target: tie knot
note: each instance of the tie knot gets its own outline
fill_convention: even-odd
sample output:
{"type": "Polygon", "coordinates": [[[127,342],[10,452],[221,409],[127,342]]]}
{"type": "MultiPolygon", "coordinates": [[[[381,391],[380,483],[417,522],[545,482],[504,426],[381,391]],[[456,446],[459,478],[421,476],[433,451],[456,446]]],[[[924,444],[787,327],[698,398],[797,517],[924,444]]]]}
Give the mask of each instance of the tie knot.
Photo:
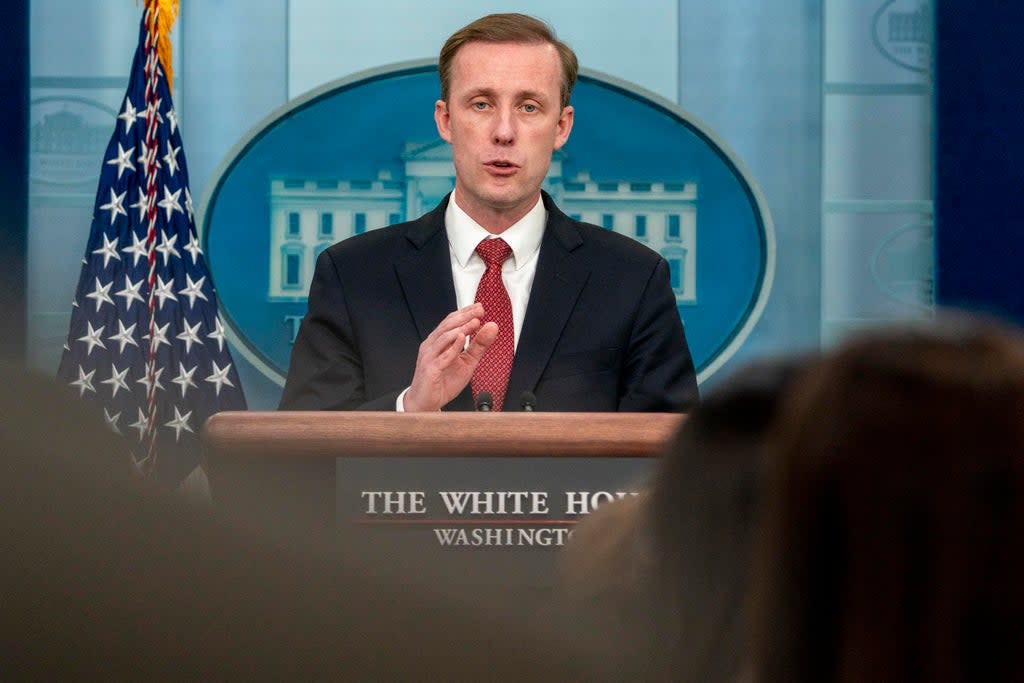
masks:
{"type": "Polygon", "coordinates": [[[476,251],[488,267],[495,266],[500,266],[512,253],[511,247],[501,238],[493,239],[488,238],[481,241],[476,247],[476,251]]]}

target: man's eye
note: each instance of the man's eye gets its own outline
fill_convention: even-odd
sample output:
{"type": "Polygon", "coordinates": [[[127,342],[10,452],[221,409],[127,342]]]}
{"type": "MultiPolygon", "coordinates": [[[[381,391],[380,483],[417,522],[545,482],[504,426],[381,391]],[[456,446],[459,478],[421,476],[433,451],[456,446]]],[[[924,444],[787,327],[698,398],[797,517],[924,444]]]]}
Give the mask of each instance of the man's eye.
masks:
{"type": "Polygon", "coordinates": [[[482,110],[486,108],[488,103],[484,102],[475,102],[471,104],[473,108],[478,110],[482,110]]]}
{"type": "Polygon", "coordinates": [[[523,110],[528,113],[532,113],[536,111],[537,111],[537,106],[533,104],[524,104],[523,106],[523,110]]]}

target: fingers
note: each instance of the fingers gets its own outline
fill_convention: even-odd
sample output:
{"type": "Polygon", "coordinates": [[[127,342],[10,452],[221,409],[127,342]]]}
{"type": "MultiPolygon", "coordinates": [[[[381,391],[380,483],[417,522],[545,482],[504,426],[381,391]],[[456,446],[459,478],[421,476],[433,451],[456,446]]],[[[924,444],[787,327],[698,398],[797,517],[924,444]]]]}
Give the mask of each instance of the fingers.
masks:
{"type": "Polygon", "coordinates": [[[437,410],[454,398],[469,382],[480,359],[497,338],[499,330],[496,322],[481,323],[484,312],[483,304],[475,303],[447,315],[421,344],[412,381],[404,397],[404,409],[410,412],[421,410],[437,410]]]}
{"type": "Polygon", "coordinates": [[[425,361],[433,359],[440,361],[442,365],[446,365],[456,358],[458,354],[464,351],[467,345],[466,340],[471,338],[477,332],[481,325],[481,321],[477,318],[473,318],[461,326],[438,335],[432,340],[425,341],[421,346],[420,358],[425,361]]]}
{"type": "Polygon", "coordinates": [[[440,365],[446,367],[456,360],[467,348],[467,340],[472,339],[473,333],[479,325],[479,320],[475,319],[457,330],[450,342],[440,353],[437,358],[440,365]],[[463,333],[463,328],[472,328],[463,333]]]}
{"type": "MultiPolygon", "coordinates": [[[[437,410],[461,392],[470,379],[472,370],[468,363],[459,361],[465,347],[466,339],[478,332],[482,324],[481,320],[484,310],[482,304],[474,303],[451,313],[443,319],[421,344],[412,381],[403,401],[406,411],[437,410]]],[[[477,361],[471,361],[473,368],[477,361]]],[[[462,360],[472,360],[466,356],[462,360]]]]}
{"type": "Polygon", "coordinates": [[[464,348],[466,338],[476,333],[482,323],[481,318],[484,312],[482,304],[474,303],[451,313],[443,319],[421,344],[419,356],[420,362],[428,362],[439,359],[444,365],[453,360],[464,348]],[[452,353],[454,347],[458,348],[452,353]]]}
{"type": "Polygon", "coordinates": [[[428,336],[425,340],[426,345],[441,341],[442,338],[448,339],[452,331],[462,327],[475,320],[478,322],[484,313],[483,305],[479,303],[474,303],[454,311],[446,316],[428,336]]]}
{"type": "Polygon", "coordinates": [[[486,351],[494,342],[497,338],[499,331],[499,327],[496,322],[490,321],[485,324],[472,336],[469,344],[465,349],[465,353],[477,361],[483,356],[486,351]]]}

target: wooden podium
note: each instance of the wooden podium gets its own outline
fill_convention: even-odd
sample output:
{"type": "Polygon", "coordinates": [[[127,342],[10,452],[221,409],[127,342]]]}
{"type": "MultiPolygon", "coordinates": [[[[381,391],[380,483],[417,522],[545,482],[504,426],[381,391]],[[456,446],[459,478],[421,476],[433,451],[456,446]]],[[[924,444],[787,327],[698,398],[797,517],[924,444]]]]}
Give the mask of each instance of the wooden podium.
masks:
{"type": "Polygon", "coordinates": [[[344,457],[436,455],[440,451],[452,456],[545,457],[654,457],[685,416],[677,414],[516,412],[496,413],[440,412],[435,413],[255,411],[229,411],[216,414],[207,421],[201,437],[211,462],[237,462],[258,458],[286,461],[344,457]]]}
{"type": "MultiPolygon", "coordinates": [[[[650,469],[665,443],[686,417],[679,414],[518,412],[514,413],[266,412],[223,412],[210,417],[203,429],[202,440],[214,504],[225,512],[247,519],[336,533],[340,517],[349,520],[350,512],[339,500],[344,481],[352,473],[342,465],[353,460],[356,472],[374,460],[390,466],[371,488],[386,488],[389,479],[404,482],[395,486],[410,489],[405,475],[412,469],[446,483],[425,485],[444,519],[439,523],[409,515],[361,519],[361,528],[419,524],[421,533],[434,523],[457,529],[470,525],[467,518],[455,518],[437,501],[437,488],[473,489],[474,475],[484,482],[477,487],[502,493],[521,488],[541,489],[552,465],[563,477],[600,470],[603,465],[623,464],[650,469]],[[530,484],[524,484],[516,469],[529,469],[530,484]],[[512,473],[507,486],[502,478],[506,470],[512,473]],[[465,474],[465,467],[478,474],[465,474]]],[[[561,500],[567,495],[554,484],[550,514],[541,518],[476,519],[473,524],[482,529],[506,529],[519,525],[572,525],[577,517],[566,518],[561,500]]]]}

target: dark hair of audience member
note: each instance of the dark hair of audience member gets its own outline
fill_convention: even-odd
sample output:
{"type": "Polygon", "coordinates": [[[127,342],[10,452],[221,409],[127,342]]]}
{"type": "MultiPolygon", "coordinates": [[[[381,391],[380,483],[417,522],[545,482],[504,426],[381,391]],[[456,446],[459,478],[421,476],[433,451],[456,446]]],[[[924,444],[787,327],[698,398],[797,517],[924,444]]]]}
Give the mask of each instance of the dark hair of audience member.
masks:
{"type": "Polygon", "coordinates": [[[768,489],[755,563],[752,616],[752,669],[754,681],[997,681],[1024,680],[1024,581],[1024,495],[1024,350],[1019,332],[992,322],[957,318],[933,324],[878,331],[844,344],[798,383],[766,451],[768,489]]]}
{"type": "Polygon", "coordinates": [[[499,611],[486,611],[456,592],[457,576],[446,586],[426,586],[390,565],[361,564],[334,548],[228,526],[180,500],[143,487],[132,473],[128,452],[91,407],[44,378],[0,367],[0,549],[0,667],[4,680],[318,680],[574,680],[601,677],[562,639],[499,611]]]}
{"type": "Polygon", "coordinates": [[[762,443],[785,391],[810,358],[796,357],[760,361],[742,368],[706,394],[668,446],[650,489],[649,511],[654,577],[658,608],[656,657],[675,680],[709,683],[735,681],[743,655],[744,624],[742,614],[756,505],[758,500],[762,443]]]}

